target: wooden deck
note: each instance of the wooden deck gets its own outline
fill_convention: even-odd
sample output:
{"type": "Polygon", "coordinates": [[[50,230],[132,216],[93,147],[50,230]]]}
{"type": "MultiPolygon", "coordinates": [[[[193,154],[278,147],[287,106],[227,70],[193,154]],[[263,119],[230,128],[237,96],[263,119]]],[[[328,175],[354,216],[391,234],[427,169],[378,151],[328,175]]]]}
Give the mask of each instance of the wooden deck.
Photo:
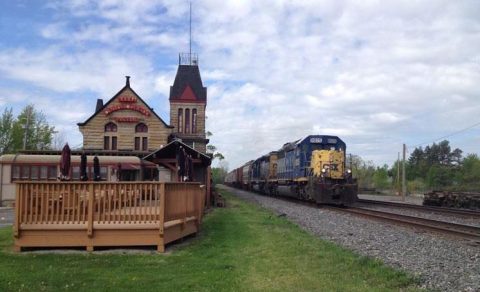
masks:
{"type": "Polygon", "coordinates": [[[205,198],[205,190],[197,183],[169,183],[147,182],[117,183],[71,182],[17,182],[14,233],[16,250],[21,251],[22,247],[76,247],[83,246],[90,251],[99,246],[157,246],[159,252],[163,252],[165,244],[199,231],[205,198]]]}

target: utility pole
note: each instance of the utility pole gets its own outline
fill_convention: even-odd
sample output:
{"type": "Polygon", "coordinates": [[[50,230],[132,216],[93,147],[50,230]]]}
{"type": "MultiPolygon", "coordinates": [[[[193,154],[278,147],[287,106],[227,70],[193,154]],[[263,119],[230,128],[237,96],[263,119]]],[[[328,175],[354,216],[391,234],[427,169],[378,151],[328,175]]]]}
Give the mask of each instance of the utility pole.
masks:
{"type": "Polygon", "coordinates": [[[402,197],[403,201],[405,201],[406,191],[406,181],[405,168],[406,150],[406,146],[407,145],[403,144],[403,155],[402,172],[402,197]]]}
{"type": "Polygon", "coordinates": [[[401,194],[400,181],[400,152],[398,152],[397,159],[397,169],[396,184],[396,188],[399,195],[401,194]]]}

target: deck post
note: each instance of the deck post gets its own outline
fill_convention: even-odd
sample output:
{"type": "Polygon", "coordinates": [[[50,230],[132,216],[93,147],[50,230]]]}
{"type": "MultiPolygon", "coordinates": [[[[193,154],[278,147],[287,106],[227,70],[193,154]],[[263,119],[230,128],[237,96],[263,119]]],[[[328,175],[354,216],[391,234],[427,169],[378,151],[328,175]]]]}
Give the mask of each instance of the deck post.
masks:
{"type": "Polygon", "coordinates": [[[211,168],[209,165],[207,168],[207,173],[206,184],[205,201],[205,205],[208,209],[211,205],[211,168]]]}
{"type": "Polygon", "coordinates": [[[166,198],[165,189],[165,183],[161,183],[159,187],[160,189],[160,198],[159,202],[160,206],[159,213],[159,243],[157,249],[158,252],[164,252],[164,231],[165,211],[165,196],[166,198]]]}
{"type": "MultiPolygon", "coordinates": [[[[93,209],[94,203],[94,197],[95,199],[94,192],[94,184],[92,183],[91,182],[89,186],[88,199],[88,211],[87,234],[89,238],[93,237],[93,215],[94,207],[93,209]]],[[[87,249],[88,251],[88,246],[87,249]]]]}
{"type": "Polygon", "coordinates": [[[15,211],[15,222],[13,228],[13,234],[15,238],[19,238],[21,236],[20,235],[19,231],[21,214],[20,213],[21,209],[20,202],[20,186],[17,182],[16,187],[16,192],[15,211]]]}
{"type": "Polygon", "coordinates": [[[197,228],[197,232],[201,231],[200,230],[201,220],[203,214],[202,213],[203,206],[204,202],[203,189],[204,187],[200,186],[200,191],[196,191],[195,194],[196,197],[197,195],[197,201],[198,203],[196,207],[198,208],[197,213],[197,218],[196,222],[197,228]]]}

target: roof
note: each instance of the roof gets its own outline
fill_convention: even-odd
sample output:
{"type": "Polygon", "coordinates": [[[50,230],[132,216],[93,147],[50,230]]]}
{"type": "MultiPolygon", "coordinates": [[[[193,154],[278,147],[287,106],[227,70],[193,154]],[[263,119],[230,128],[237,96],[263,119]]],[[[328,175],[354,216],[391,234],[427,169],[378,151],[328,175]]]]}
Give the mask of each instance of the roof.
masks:
{"type": "Polygon", "coordinates": [[[152,112],[154,116],[158,118],[166,127],[170,128],[174,128],[174,126],[169,125],[159,116],[155,112],[134,90],[130,87],[130,83],[127,77],[127,81],[125,86],[106,103],[101,107],[96,109],[96,110],[87,120],[83,122],[77,123],[78,126],[83,126],[85,125],[94,117],[100,112],[104,109],[114,100],[126,89],[130,89],[135,96],[152,112]]]}
{"type": "MultiPolygon", "coordinates": [[[[142,151],[120,150],[114,150],[92,149],[78,149],[76,150],[71,150],[71,155],[80,155],[84,153],[88,155],[109,156],[133,156],[142,157],[151,152],[148,151],[142,151]]],[[[21,150],[18,154],[41,155],[61,155],[61,150],[21,150]]]]}
{"type": "MultiPolygon", "coordinates": [[[[15,154],[8,154],[0,156],[0,164],[21,163],[29,164],[36,163],[48,163],[59,164],[60,162],[61,155],[37,155],[15,154]]],[[[98,156],[101,165],[103,164],[116,165],[119,163],[133,165],[149,164],[151,162],[143,161],[139,158],[135,156],[98,156]]],[[[80,164],[80,155],[71,155],[71,162],[76,164],[80,164]]],[[[87,158],[87,162],[92,163],[94,156],[88,155],[87,158]]]]}
{"type": "Polygon", "coordinates": [[[182,95],[187,87],[189,85],[196,97],[196,101],[201,101],[206,103],[207,99],[207,88],[203,86],[200,74],[199,67],[196,65],[179,65],[175,78],[173,86],[170,87],[170,94],[169,101],[179,100],[182,95]]]}
{"type": "Polygon", "coordinates": [[[201,159],[203,163],[207,166],[211,164],[211,158],[207,155],[194,149],[189,146],[178,140],[175,140],[161,148],[142,158],[145,160],[150,161],[156,158],[172,158],[176,157],[177,148],[181,146],[186,150],[187,154],[191,155],[193,158],[197,158],[201,159]]]}

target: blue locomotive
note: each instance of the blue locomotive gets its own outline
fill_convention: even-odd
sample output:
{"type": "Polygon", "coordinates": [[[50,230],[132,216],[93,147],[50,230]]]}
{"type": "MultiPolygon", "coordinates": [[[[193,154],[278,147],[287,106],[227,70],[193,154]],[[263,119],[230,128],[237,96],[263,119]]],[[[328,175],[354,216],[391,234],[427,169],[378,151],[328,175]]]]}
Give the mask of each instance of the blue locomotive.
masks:
{"type": "Polygon", "coordinates": [[[239,186],[274,196],[278,195],[295,197],[304,200],[312,201],[321,204],[327,204],[350,205],[357,200],[358,187],[356,180],[352,176],[351,170],[346,168],[346,145],[338,136],[316,135],[310,135],[303,139],[284,144],[282,148],[265,155],[234,170],[227,175],[225,182],[230,185],[239,186]],[[240,173],[248,173],[248,176],[237,175],[240,173]]]}

